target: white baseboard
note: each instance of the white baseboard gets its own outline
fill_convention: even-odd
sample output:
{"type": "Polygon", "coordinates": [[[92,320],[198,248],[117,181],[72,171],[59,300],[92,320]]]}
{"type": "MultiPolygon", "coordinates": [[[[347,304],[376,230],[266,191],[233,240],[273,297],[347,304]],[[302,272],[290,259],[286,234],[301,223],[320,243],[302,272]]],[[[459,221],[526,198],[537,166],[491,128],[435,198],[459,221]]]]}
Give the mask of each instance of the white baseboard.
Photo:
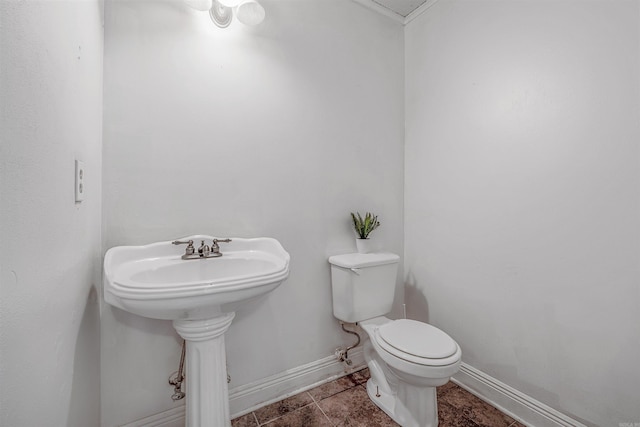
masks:
{"type": "MultiPolygon", "coordinates": [[[[243,415],[266,405],[307,390],[345,375],[344,364],[331,355],[327,357],[248,384],[229,389],[230,409],[233,418],[243,415]]],[[[460,372],[451,380],[493,406],[527,426],[538,427],[587,427],[587,426],[480,371],[462,362],[460,372]]],[[[183,405],[127,424],[121,427],[183,427],[185,420],[185,410],[183,405]]],[[[351,351],[352,367],[349,372],[359,370],[365,366],[362,346],[351,351]]]]}
{"type": "MultiPolygon", "coordinates": [[[[332,355],[322,359],[306,364],[248,384],[235,387],[229,390],[230,407],[231,418],[243,415],[261,407],[315,387],[365,367],[364,357],[362,347],[350,350],[349,354],[352,364],[348,371],[344,371],[346,366],[332,355]]],[[[185,406],[180,406],[124,425],[121,427],[184,427],[185,419],[185,406]]]]}
{"type": "Polygon", "coordinates": [[[462,362],[460,372],[453,377],[452,381],[518,421],[528,426],[537,427],[588,427],[580,422],[503,383],[481,371],[462,362]]]}
{"type": "Polygon", "coordinates": [[[160,413],[129,423],[122,425],[121,427],[185,427],[185,406],[183,405],[160,413]]]}

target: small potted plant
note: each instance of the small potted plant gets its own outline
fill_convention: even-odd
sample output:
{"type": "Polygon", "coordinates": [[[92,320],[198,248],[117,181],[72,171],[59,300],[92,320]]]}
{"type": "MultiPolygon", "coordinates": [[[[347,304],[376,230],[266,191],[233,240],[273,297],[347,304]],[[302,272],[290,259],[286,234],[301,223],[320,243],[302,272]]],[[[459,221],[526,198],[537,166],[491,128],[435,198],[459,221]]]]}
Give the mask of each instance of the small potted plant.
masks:
{"type": "Polygon", "coordinates": [[[356,240],[356,245],[359,253],[367,253],[371,252],[371,245],[368,235],[380,225],[377,215],[367,212],[363,218],[357,211],[355,214],[351,212],[352,221],[356,232],[358,236],[356,240]]]}

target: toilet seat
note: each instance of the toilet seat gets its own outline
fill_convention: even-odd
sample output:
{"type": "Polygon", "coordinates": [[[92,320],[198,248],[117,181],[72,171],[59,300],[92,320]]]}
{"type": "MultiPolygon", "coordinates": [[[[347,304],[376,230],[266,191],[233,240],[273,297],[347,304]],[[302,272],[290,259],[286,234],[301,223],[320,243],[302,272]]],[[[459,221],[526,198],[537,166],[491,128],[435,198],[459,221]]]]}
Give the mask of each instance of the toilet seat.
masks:
{"type": "Polygon", "coordinates": [[[442,366],[456,363],[460,358],[460,349],[456,342],[444,332],[434,326],[418,321],[407,319],[400,319],[383,324],[375,329],[375,338],[377,343],[385,351],[398,358],[414,363],[427,366],[442,366]]]}

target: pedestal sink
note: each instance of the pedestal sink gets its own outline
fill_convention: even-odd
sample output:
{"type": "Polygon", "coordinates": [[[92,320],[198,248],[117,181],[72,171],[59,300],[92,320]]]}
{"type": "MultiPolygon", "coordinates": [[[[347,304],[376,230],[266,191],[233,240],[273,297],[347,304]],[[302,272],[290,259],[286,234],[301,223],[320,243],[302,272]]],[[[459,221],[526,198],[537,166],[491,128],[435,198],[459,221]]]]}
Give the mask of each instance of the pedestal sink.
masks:
{"type": "MultiPolygon", "coordinates": [[[[184,248],[177,247],[169,241],[140,246],[122,246],[108,249],[104,262],[104,293],[106,302],[123,310],[148,318],[172,320],[175,330],[186,340],[186,387],[186,427],[210,426],[217,427],[230,426],[224,334],[230,325],[240,304],[270,292],[288,277],[290,256],[276,239],[268,238],[232,238],[230,242],[221,244],[221,257],[185,260],[181,258],[184,248]]],[[[198,234],[180,240],[188,240],[210,242],[215,238],[198,234]]]]}

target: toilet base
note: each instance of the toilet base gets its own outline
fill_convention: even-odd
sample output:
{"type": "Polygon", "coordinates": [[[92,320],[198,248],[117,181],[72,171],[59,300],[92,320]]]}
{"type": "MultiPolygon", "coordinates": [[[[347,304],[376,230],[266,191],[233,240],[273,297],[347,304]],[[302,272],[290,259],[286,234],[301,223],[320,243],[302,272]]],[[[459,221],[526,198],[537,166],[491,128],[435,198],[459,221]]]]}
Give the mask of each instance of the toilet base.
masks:
{"type": "Polygon", "coordinates": [[[394,412],[396,399],[395,401],[394,396],[381,390],[377,385],[371,377],[366,384],[367,392],[372,402],[386,413],[390,417],[395,421],[399,423],[395,418],[394,412]]]}
{"type": "Polygon", "coordinates": [[[385,412],[392,419],[403,427],[438,427],[438,421],[436,395],[436,387],[414,387],[404,383],[396,395],[385,392],[378,386],[373,378],[367,381],[366,387],[368,395],[373,403],[385,412]],[[412,406],[414,413],[408,410],[406,405],[412,406]]]}

